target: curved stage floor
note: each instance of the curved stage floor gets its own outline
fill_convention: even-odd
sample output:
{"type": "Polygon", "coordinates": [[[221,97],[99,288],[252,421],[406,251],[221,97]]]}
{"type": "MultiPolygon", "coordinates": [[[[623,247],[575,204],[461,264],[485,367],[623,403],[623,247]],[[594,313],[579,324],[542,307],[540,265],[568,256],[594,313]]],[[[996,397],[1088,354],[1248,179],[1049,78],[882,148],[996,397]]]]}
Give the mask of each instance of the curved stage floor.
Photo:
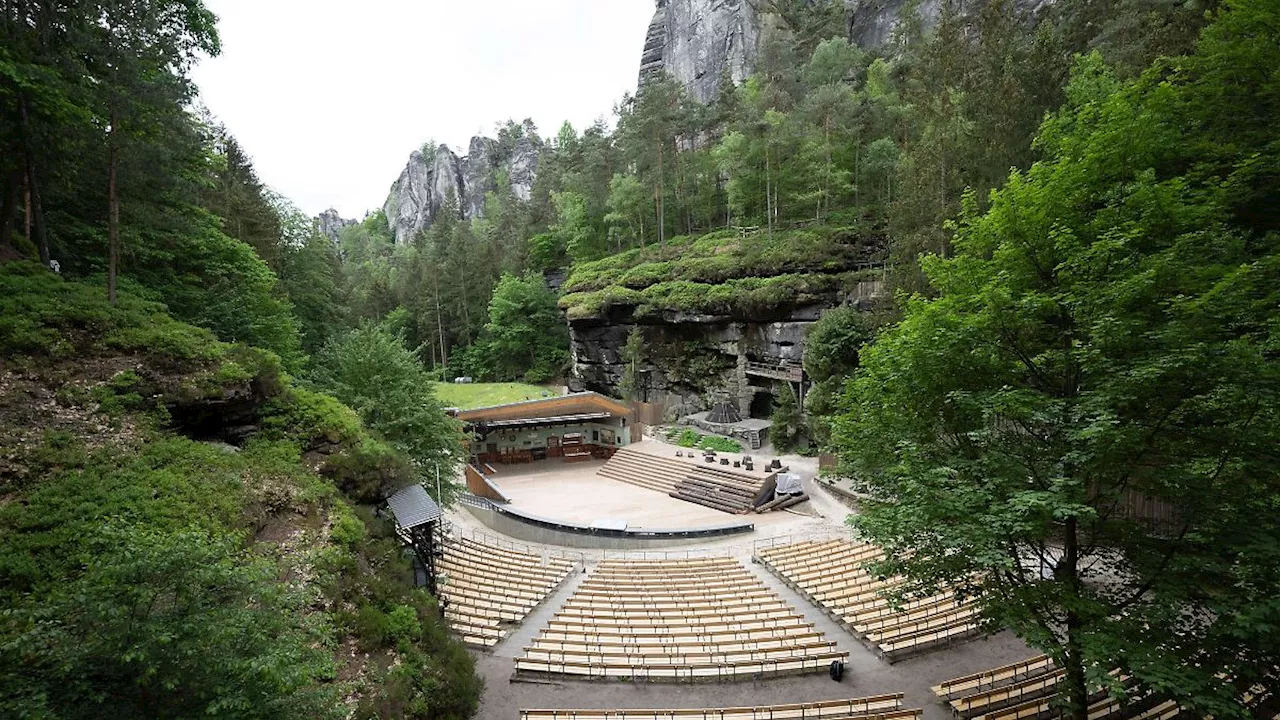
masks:
{"type": "Polygon", "coordinates": [[[596,475],[604,461],[565,463],[556,459],[527,464],[498,466],[492,478],[510,500],[512,507],[526,513],[571,524],[588,525],[607,520],[625,520],[630,529],[680,529],[718,525],[744,520],[755,524],[757,532],[784,530],[810,523],[814,519],[786,512],[743,515],[733,515],[671,497],[657,491],[596,475]]]}

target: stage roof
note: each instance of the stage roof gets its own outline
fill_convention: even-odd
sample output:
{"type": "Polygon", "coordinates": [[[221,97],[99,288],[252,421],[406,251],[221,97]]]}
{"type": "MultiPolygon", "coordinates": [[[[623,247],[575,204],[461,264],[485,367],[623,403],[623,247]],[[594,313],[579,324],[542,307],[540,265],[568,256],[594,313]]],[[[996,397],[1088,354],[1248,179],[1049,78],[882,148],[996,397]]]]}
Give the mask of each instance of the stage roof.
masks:
{"type": "Polygon", "coordinates": [[[593,392],[581,392],[558,397],[532,400],[459,412],[457,418],[465,423],[475,424],[483,422],[497,428],[500,422],[519,421],[564,422],[566,417],[585,416],[583,420],[613,417],[631,417],[631,409],[621,402],[593,392]]]}
{"type": "Polygon", "coordinates": [[[484,421],[484,425],[491,429],[500,429],[518,427],[527,427],[550,424],[575,424],[591,422],[597,420],[607,419],[613,416],[608,413],[601,412],[599,413],[583,413],[571,415],[547,417],[521,418],[506,420],[484,421]]]}
{"type": "Polygon", "coordinates": [[[439,519],[442,515],[442,511],[435,501],[430,497],[422,485],[414,484],[401,489],[390,497],[387,502],[396,522],[401,528],[408,529],[432,522],[439,519]]]}

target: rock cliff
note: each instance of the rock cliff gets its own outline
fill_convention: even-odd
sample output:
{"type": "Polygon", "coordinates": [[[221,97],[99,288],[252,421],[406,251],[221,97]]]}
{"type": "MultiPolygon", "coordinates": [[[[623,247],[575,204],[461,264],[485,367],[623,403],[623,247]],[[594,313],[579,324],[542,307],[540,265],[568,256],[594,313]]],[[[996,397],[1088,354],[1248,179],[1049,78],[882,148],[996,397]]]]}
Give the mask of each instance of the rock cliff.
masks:
{"type": "MultiPolygon", "coordinates": [[[[727,74],[736,85],[749,76],[755,67],[759,39],[775,15],[764,9],[765,5],[755,0],[657,0],[656,11],[648,28],[639,70],[639,84],[664,71],[685,86],[691,96],[704,103],[710,103],[718,97],[722,78],[727,74]]],[[[889,44],[901,23],[901,13],[914,2],[924,27],[933,26],[941,11],[942,0],[808,0],[812,2],[844,2],[849,41],[866,49],[880,48],[889,44]]],[[[1016,11],[1032,19],[1054,0],[1013,0],[1016,11]]],[[[960,10],[964,9],[967,0],[959,0],[960,10]]]]}
{"type": "Polygon", "coordinates": [[[655,14],[648,29],[640,70],[640,83],[659,73],[666,72],[686,87],[691,96],[704,103],[714,102],[719,93],[722,76],[726,71],[736,85],[746,79],[754,65],[757,42],[761,27],[760,18],[751,0],[658,0],[655,14]]]}
{"type": "MultiPolygon", "coordinates": [[[[859,0],[845,0],[850,42],[864,48],[873,49],[888,45],[901,24],[902,11],[914,2],[923,26],[928,29],[937,22],[942,10],[942,0],[859,0]]],[[[1014,11],[1020,16],[1033,22],[1037,20],[1042,10],[1051,4],[1054,0],[1013,0],[1014,11]]],[[[962,12],[973,6],[972,0],[959,0],[958,9],[962,12]]]]}
{"type": "Polygon", "coordinates": [[[580,388],[618,396],[629,363],[623,352],[630,335],[638,330],[643,340],[639,363],[639,399],[661,406],[672,417],[709,408],[715,398],[727,392],[737,400],[742,415],[766,416],[779,381],[794,380],[803,360],[807,331],[826,309],[845,304],[868,310],[883,297],[885,241],[880,235],[824,226],[782,230],[773,234],[727,230],[577,266],[564,282],[559,303],[569,321],[573,382],[580,388]]]}
{"type": "Polygon", "coordinates": [[[336,209],[331,208],[324,211],[315,218],[315,225],[318,232],[331,240],[335,244],[339,242],[341,231],[346,227],[357,224],[356,220],[342,218],[336,209]]]}
{"type": "Polygon", "coordinates": [[[881,282],[866,282],[814,302],[786,306],[749,318],[719,315],[668,312],[659,317],[633,317],[624,312],[611,317],[570,321],[573,388],[591,390],[618,396],[626,366],[622,352],[632,328],[640,328],[647,353],[640,369],[640,399],[663,408],[669,420],[710,408],[716,397],[725,394],[736,402],[743,416],[767,417],[777,391],[776,379],[757,374],[756,368],[799,368],[802,362],[807,331],[826,309],[846,303],[867,311],[884,298],[881,282]]]}
{"type": "Polygon", "coordinates": [[[466,156],[459,156],[445,145],[413,152],[400,176],[392,186],[383,208],[397,244],[408,244],[420,232],[429,228],[449,197],[456,199],[461,217],[467,219],[483,217],[486,194],[497,190],[499,175],[505,174],[512,193],[522,201],[530,198],[543,145],[537,135],[528,131],[505,147],[498,141],[485,137],[472,137],[466,156]]]}

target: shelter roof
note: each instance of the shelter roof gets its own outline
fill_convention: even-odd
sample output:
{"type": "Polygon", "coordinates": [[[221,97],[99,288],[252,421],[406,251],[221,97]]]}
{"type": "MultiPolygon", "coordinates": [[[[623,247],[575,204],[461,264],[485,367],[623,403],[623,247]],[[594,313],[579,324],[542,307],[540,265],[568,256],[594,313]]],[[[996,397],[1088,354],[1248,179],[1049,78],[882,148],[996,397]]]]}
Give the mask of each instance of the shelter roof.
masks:
{"type": "Polygon", "coordinates": [[[414,484],[401,489],[387,499],[388,504],[398,526],[405,529],[409,529],[438,520],[443,514],[439,506],[428,494],[422,485],[414,484]]]}
{"type": "Polygon", "coordinates": [[[583,420],[613,417],[631,417],[631,411],[628,405],[594,392],[582,392],[551,398],[544,398],[463,411],[456,417],[466,423],[485,423],[496,427],[499,421],[525,421],[560,422],[575,416],[593,416],[583,420]]]}

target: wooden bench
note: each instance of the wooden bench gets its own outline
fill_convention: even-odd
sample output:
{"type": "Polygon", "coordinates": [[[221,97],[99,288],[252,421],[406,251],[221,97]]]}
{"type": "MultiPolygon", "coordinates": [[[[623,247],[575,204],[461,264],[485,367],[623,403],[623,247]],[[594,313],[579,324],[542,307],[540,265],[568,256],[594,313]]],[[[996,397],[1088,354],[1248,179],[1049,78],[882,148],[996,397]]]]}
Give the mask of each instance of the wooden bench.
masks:
{"type": "Polygon", "coordinates": [[[517,664],[518,671],[588,677],[624,677],[671,680],[701,679],[822,670],[813,657],[835,654],[835,645],[733,558],[696,558],[683,561],[637,560],[607,560],[598,565],[569,600],[560,608],[526,647],[517,664]]]}
{"type": "Polygon", "coordinates": [[[521,709],[519,720],[712,720],[846,720],[850,718],[864,718],[868,720],[912,720],[920,717],[921,709],[902,710],[901,705],[902,693],[865,698],[753,707],[678,709],[651,710],[647,709],[603,710],[521,709]]]}
{"type": "Polygon", "coordinates": [[[941,699],[948,700],[961,696],[976,693],[1053,671],[1056,667],[1049,655],[1039,655],[1028,659],[980,672],[955,678],[933,686],[932,691],[941,699]]]}
{"type": "Polygon", "coordinates": [[[967,718],[1031,700],[1037,700],[1046,695],[1056,694],[1058,687],[1065,673],[1059,670],[1013,684],[950,700],[950,705],[953,711],[958,717],[967,718]]]}
{"type": "Polygon", "coordinates": [[[574,564],[560,560],[543,561],[541,557],[511,549],[488,545],[466,538],[450,538],[444,545],[438,568],[445,577],[439,591],[446,609],[445,616],[451,627],[466,644],[490,648],[506,636],[501,625],[519,622],[567,578],[574,564]]]}
{"type": "Polygon", "coordinates": [[[865,543],[838,539],[825,541],[808,541],[763,549],[756,554],[757,561],[850,629],[890,662],[921,652],[977,636],[981,631],[979,606],[972,602],[957,603],[953,597],[948,605],[946,594],[923,598],[909,598],[898,604],[889,595],[904,586],[903,578],[879,578],[867,572],[866,565],[884,555],[879,549],[865,543]]]}

